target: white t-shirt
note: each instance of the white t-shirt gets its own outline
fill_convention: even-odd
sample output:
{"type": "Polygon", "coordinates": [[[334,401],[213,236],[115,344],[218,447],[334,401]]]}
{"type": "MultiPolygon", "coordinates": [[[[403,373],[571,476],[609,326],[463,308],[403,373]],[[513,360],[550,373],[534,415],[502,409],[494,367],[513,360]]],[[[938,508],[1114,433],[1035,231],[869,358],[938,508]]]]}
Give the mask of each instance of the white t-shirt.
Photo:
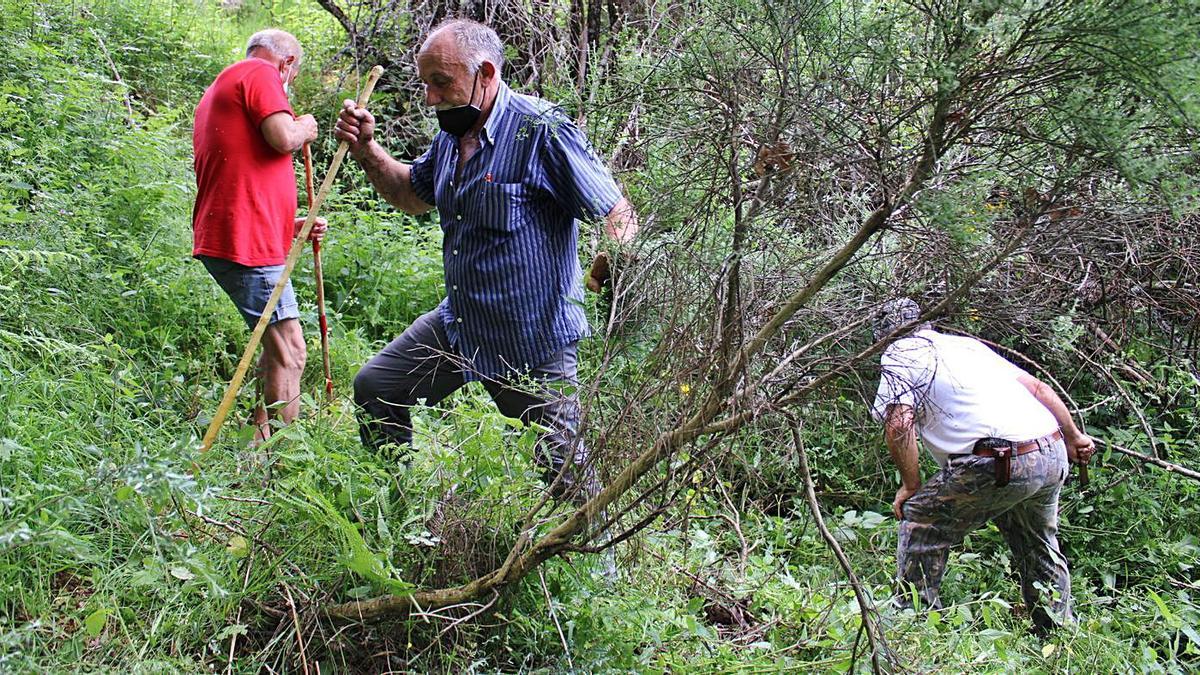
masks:
{"type": "Polygon", "coordinates": [[[980,438],[995,437],[1018,442],[1038,438],[1054,432],[1058,427],[1055,417],[1016,379],[1025,372],[975,339],[923,330],[889,345],[881,358],[882,374],[872,411],[876,419],[883,420],[889,404],[904,404],[914,408],[917,431],[938,464],[944,466],[949,455],[969,453],[980,438]]]}

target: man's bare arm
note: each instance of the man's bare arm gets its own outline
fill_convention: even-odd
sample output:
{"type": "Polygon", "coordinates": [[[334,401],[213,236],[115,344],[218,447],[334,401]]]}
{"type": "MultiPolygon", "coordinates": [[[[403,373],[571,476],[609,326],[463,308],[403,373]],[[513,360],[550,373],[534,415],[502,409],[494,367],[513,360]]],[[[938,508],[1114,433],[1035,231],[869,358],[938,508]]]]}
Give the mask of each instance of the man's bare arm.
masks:
{"type": "MultiPolygon", "coordinates": [[[[636,214],[631,204],[622,197],[606,216],[605,229],[605,234],[620,245],[625,245],[631,242],[639,227],[636,214]]],[[[600,251],[594,260],[586,278],[586,285],[589,290],[598,293],[604,285],[608,283],[613,275],[614,262],[606,251],[600,251]]]]}
{"type": "Polygon", "coordinates": [[[893,404],[888,406],[885,421],[885,440],[893,461],[900,473],[902,484],[897,492],[893,505],[893,511],[898,519],[903,519],[902,506],[921,486],[919,467],[919,449],[916,438],[913,407],[902,404],[893,404]]]}
{"type": "Polygon", "coordinates": [[[605,232],[612,239],[621,244],[626,244],[632,241],[639,227],[636,212],[626,199],[622,197],[606,216],[605,232]]]}
{"type": "Polygon", "coordinates": [[[1037,378],[1026,373],[1019,376],[1018,380],[1039,402],[1051,412],[1063,433],[1069,459],[1076,463],[1087,464],[1094,450],[1094,441],[1077,427],[1066,406],[1055,391],[1037,378]]]}
{"type": "Polygon", "coordinates": [[[271,147],[282,154],[291,154],[301,149],[306,142],[310,142],[316,139],[318,134],[318,126],[313,116],[308,114],[293,118],[290,113],[281,111],[270,115],[263,120],[259,127],[264,138],[271,147]]]}
{"type": "Polygon", "coordinates": [[[349,153],[362,167],[372,185],[386,201],[407,213],[415,215],[427,212],[434,207],[423,201],[413,190],[411,178],[411,166],[393,159],[373,138],[375,119],[367,110],[357,108],[354,101],[345,100],[335,128],[335,137],[349,144],[349,153]]]}
{"type": "Polygon", "coordinates": [[[357,155],[352,155],[356,159],[379,194],[389,203],[407,213],[416,215],[428,212],[434,207],[420,199],[413,190],[411,176],[411,165],[395,160],[377,143],[371,141],[367,148],[357,155]]]}

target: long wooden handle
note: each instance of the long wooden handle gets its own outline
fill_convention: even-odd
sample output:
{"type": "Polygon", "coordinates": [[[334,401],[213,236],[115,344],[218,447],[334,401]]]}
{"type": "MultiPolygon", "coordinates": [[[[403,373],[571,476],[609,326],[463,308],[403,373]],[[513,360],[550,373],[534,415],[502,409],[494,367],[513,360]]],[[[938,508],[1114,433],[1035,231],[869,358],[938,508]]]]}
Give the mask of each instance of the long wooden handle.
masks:
{"type": "MultiPolygon", "coordinates": [[[[202,441],[201,453],[210,450],[241,386],[254,354],[298,259],[306,247],[306,243],[320,209],[330,190],[349,147],[348,141],[341,141],[320,189],[310,208],[303,227],[296,237],[290,250],[283,270],[252,334],[241,359],[202,441]]],[[[377,65],[370,71],[365,85],[357,101],[358,108],[364,108],[383,70],[382,66],[377,65]]]]}
{"type": "Polygon", "coordinates": [[[333,401],[333,382],[331,374],[331,366],[328,327],[325,308],[320,241],[314,241],[313,246],[315,279],[317,288],[316,293],[318,308],[318,314],[324,375],[325,379],[325,388],[326,404],[333,401]]]}
{"type": "Polygon", "coordinates": [[[312,152],[310,142],[305,142],[303,149],[303,157],[305,173],[305,183],[307,199],[307,206],[310,211],[313,208],[314,198],[314,188],[312,158],[312,152]]]}
{"type": "MultiPolygon", "coordinates": [[[[323,369],[325,380],[325,393],[326,403],[331,403],[333,399],[333,380],[332,382],[327,318],[326,316],[320,241],[314,240],[312,244],[314,273],[316,285],[316,294],[322,355],[323,369]]],[[[306,143],[304,147],[304,160],[308,209],[312,209],[314,197],[313,190],[312,154],[310,145],[306,143]]]]}

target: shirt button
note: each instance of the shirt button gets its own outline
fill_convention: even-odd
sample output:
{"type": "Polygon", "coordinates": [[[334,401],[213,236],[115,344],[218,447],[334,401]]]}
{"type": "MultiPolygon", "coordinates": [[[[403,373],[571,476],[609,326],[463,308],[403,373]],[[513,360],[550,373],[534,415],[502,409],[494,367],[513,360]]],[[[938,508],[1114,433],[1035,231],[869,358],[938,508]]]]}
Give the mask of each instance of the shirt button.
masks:
{"type": "Polygon", "coordinates": [[[460,317],[456,319],[457,323],[462,323],[462,318],[460,317]]]}
{"type": "Polygon", "coordinates": [[[462,220],[462,215],[460,214],[459,213],[456,217],[457,220],[460,221],[462,220]]]}
{"type": "Polygon", "coordinates": [[[452,252],[453,255],[458,255],[458,250],[456,249],[455,248],[452,252]]]}
{"type": "Polygon", "coordinates": [[[452,290],[456,291],[458,290],[458,286],[457,285],[453,285],[452,288],[452,290]]]}

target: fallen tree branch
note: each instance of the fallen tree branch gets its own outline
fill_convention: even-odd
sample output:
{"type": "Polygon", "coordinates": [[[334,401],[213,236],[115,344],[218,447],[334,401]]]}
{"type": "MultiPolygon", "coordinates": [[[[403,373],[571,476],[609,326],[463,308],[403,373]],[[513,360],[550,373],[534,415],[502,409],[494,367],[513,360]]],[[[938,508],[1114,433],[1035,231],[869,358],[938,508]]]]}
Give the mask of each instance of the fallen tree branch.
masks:
{"type": "MultiPolygon", "coordinates": [[[[674,428],[659,435],[653,444],[634,459],[601,491],[537,541],[529,545],[530,531],[524,531],[505,562],[496,570],[458,587],[385,596],[337,604],[324,609],[325,616],[333,620],[371,620],[385,617],[404,618],[414,606],[434,608],[471,600],[520,580],[544,561],[570,548],[575,537],[663,460],[704,435],[734,431],[759,416],[761,409],[735,414],[718,424],[713,422],[731,406],[728,394],[735,379],[741,376],[769,342],[781,332],[786,322],[832,281],[878,233],[882,232],[896,209],[907,205],[926,184],[945,149],[946,119],[957,90],[939,88],[934,96],[930,119],[920,151],[901,190],[866,217],[855,232],[810,275],[806,284],[788,297],[767,323],[736,352],[734,366],[712,387],[687,419],[674,428]]],[[[953,294],[935,308],[938,312],[954,298],[953,294]]],[[[822,385],[832,378],[817,378],[816,385],[822,385]]],[[[1007,255],[1016,245],[1015,241],[1001,256],[1007,255]]],[[[855,362],[865,354],[860,352],[851,362],[855,362]]],[[[982,269],[973,280],[987,271],[982,269]]]]}
{"type": "Polygon", "coordinates": [[[1108,447],[1117,452],[1136,459],[1144,463],[1151,464],[1158,467],[1194,480],[1200,481],[1200,472],[1154,457],[1146,455],[1118,445],[1106,440],[1105,442],[1108,447]]]}

